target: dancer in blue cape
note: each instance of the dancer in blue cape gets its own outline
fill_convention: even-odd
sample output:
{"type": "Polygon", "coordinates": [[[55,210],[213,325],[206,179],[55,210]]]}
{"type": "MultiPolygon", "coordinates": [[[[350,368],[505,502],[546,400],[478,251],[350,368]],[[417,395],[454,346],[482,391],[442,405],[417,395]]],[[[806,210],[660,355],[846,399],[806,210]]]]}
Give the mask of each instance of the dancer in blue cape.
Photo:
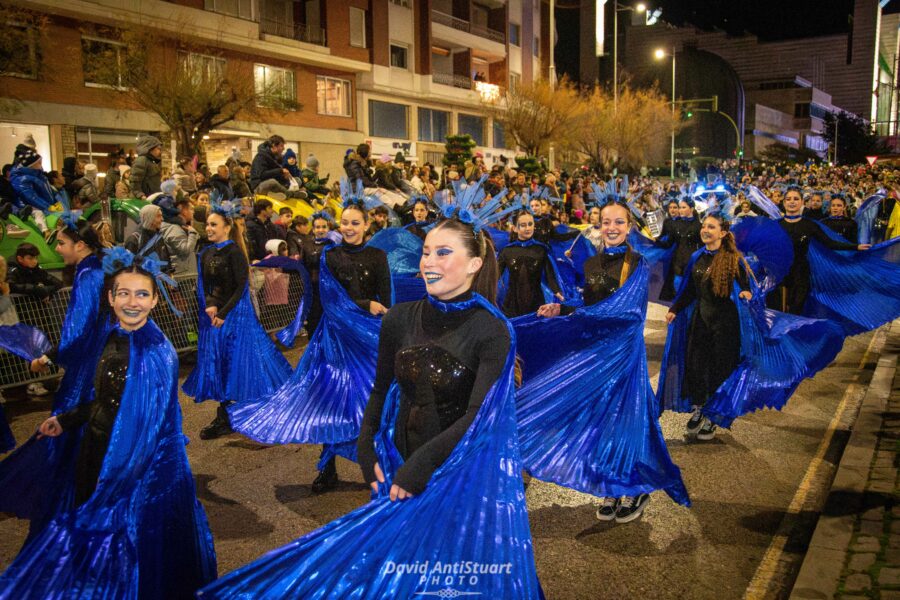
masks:
{"type": "Polygon", "coordinates": [[[508,243],[498,254],[498,266],[502,282],[506,283],[501,304],[504,314],[510,318],[533,313],[542,305],[549,301],[545,294],[560,301],[566,300],[562,292],[553,256],[549,246],[534,239],[535,221],[531,213],[523,209],[515,217],[514,225],[515,240],[508,243]]]}
{"type": "MultiPolygon", "coordinates": [[[[90,382],[94,375],[96,363],[95,350],[106,337],[110,327],[108,319],[101,317],[100,302],[104,278],[100,261],[96,254],[103,248],[94,227],[70,213],[62,216],[57,239],[57,249],[66,264],[75,266],[75,278],[62,329],[59,346],[31,361],[31,369],[36,372],[47,369],[51,361],[57,362],[66,370],[54,398],[52,413],[57,414],[71,410],[90,399],[90,382]]],[[[0,463],[0,511],[14,514],[31,520],[31,534],[39,531],[46,523],[48,516],[53,514],[58,503],[66,470],[64,463],[58,473],[50,473],[44,467],[48,457],[72,457],[77,446],[78,437],[65,432],[62,436],[36,444],[33,438],[21,446],[0,463]],[[39,470],[48,477],[42,480],[39,470]]]]}
{"type": "Polygon", "coordinates": [[[110,273],[108,299],[118,323],[98,345],[89,349],[95,370],[90,378],[76,382],[86,388],[77,391],[92,400],[55,414],[40,425],[39,435],[27,444],[42,451],[43,461],[33,465],[37,488],[55,495],[49,505],[27,507],[21,517],[42,518],[36,511],[49,508],[46,525],[33,531],[23,548],[0,578],[0,598],[191,598],[196,590],[216,577],[216,566],[211,534],[195,490],[185,451],[177,389],[178,363],[174,348],[148,315],[159,299],[160,263],[119,248],[108,251],[103,268],[110,273]],[[54,452],[51,443],[67,435],[75,442],[71,453],[54,452]]]}
{"type": "Polygon", "coordinates": [[[373,500],[357,510],[229,574],[202,590],[199,598],[345,598],[374,599],[475,595],[486,598],[537,599],[542,595],[535,568],[518,453],[514,400],[514,334],[509,324],[489,299],[496,293],[496,267],[490,237],[483,232],[484,219],[495,210],[481,211],[464,204],[441,207],[444,219],[427,235],[421,265],[430,297],[393,307],[385,317],[379,340],[376,381],[367,406],[357,449],[364,477],[373,487],[373,500]]]}
{"type": "Polygon", "coordinates": [[[355,445],[366,401],[374,379],[377,342],[382,316],[393,303],[390,271],[386,255],[382,250],[362,244],[369,218],[362,197],[354,196],[346,199],[340,222],[343,243],[323,249],[319,270],[319,290],[323,311],[323,316],[293,374],[269,395],[236,404],[228,408],[234,429],[258,442],[274,444],[301,443],[324,444],[318,468],[320,472],[312,486],[314,493],[326,492],[337,484],[336,455],[355,461],[355,445]]]}
{"type": "Polygon", "coordinates": [[[411,214],[414,221],[402,227],[419,238],[424,241],[427,232],[433,224],[428,220],[429,206],[428,198],[423,195],[415,195],[408,201],[412,206],[411,214]]]}
{"type": "MultiPolygon", "coordinates": [[[[846,241],[821,222],[802,217],[803,207],[800,189],[789,186],[784,197],[785,217],[778,223],[793,242],[794,256],[790,271],[778,287],[768,295],[769,307],[812,318],[828,318],[839,324],[845,336],[858,334],[875,328],[900,316],[900,241],[890,240],[873,246],[846,241]]],[[[769,200],[763,197],[759,203],[769,200]]]]}
{"type": "Polygon", "coordinates": [[[243,245],[243,238],[235,222],[240,214],[240,205],[227,201],[213,206],[207,218],[206,230],[210,244],[198,256],[198,274],[197,291],[199,311],[199,333],[197,363],[183,384],[183,391],[197,402],[213,399],[219,402],[215,419],[200,432],[201,439],[213,439],[233,432],[226,409],[230,403],[250,400],[274,392],[290,375],[290,365],[263,329],[252,305],[248,283],[249,265],[243,245]]]}
{"type": "Polygon", "coordinates": [[[522,361],[524,384],[517,393],[517,416],[520,446],[525,467],[534,477],[602,497],[597,518],[625,523],[640,518],[654,490],[665,490],[677,503],[690,504],[678,467],[671,462],[658,422],[658,411],[649,379],[643,333],[647,303],[649,266],[627,243],[627,234],[632,225],[631,214],[624,205],[612,201],[602,208],[603,250],[585,263],[584,307],[578,308],[551,303],[541,307],[536,315],[513,319],[517,340],[517,352],[522,361]]]}
{"type": "Polygon", "coordinates": [[[659,296],[659,300],[670,301],[675,297],[675,293],[685,272],[685,268],[694,252],[701,246],[700,233],[700,220],[695,210],[693,200],[687,195],[678,199],[678,217],[665,219],[660,237],[655,245],[660,248],[674,248],[664,284],[659,296]]]}
{"type": "Polygon", "coordinates": [[[657,395],[662,409],[693,413],[686,426],[686,433],[700,440],[713,440],[717,426],[730,427],[735,418],[762,408],[781,409],[804,378],[812,376],[830,363],[840,350],[843,342],[840,329],[830,321],[809,319],[764,309],[763,295],[736,245],[727,220],[716,213],[703,218],[701,234],[705,246],[694,254],[677,297],[667,316],[670,325],[661,366],[657,395]]]}

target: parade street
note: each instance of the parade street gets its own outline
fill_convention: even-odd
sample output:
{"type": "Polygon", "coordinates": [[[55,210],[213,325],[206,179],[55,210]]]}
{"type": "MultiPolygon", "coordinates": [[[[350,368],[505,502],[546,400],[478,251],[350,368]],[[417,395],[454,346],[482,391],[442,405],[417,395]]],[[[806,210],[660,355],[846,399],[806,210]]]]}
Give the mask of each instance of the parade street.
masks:
{"type": "MultiPolygon", "coordinates": [[[[803,383],[782,412],[766,411],[737,420],[731,431],[723,431],[710,443],[685,443],[682,433],[686,416],[667,413],[662,416],[663,431],[674,462],[681,468],[693,505],[689,508],[679,506],[657,491],[642,518],[626,525],[598,522],[595,517],[596,498],[533,479],[528,483],[526,496],[539,576],[548,599],[606,598],[740,598],[751,588],[766,597],[787,597],[797,573],[854,418],[887,337],[887,327],[848,339],[833,365],[803,383]]],[[[207,513],[215,541],[220,576],[364,504],[370,495],[356,465],[339,459],[340,484],[336,490],[316,497],[309,491],[320,449],[312,446],[263,446],[235,434],[212,441],[201,441],[196,433],[213,416],[214,402],[198,405],[182,395],[184,430],[191,439],[187,449],[200,498],[207,513]]],[[[7,407],[17,439],[24,440],[46,415],[51,401],[11,398],[7,407]]],[[[645,335],[654,387],[665,336],[662,306],[650,305],[645,335]]],[[[7,517],[0,521],[0,568],[5,568],[18,551],[27,531],[27,522],[7,517]]],[[[300,353],[290,352],[292,364],[300,353]]]]}

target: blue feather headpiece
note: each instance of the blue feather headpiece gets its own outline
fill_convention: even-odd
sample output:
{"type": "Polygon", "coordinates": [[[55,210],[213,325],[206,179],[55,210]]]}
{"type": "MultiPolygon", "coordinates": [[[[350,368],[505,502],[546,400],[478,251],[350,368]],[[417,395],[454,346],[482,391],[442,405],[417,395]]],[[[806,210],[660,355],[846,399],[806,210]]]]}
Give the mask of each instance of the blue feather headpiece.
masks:
{"type": "Polygon", "coordinates": [[[471,226],[476,234],[486,227],[497,222],[521,208],[519,203],[515,202],[504,208],[502,202],[508,192],[505,187],[489,199],[483,188],[483,184],[488,178],[488,174],[484,174],[477,182],[467,185],[460,180],[453,181],[454,197],[450,197],[446,192],[435,194],[434,201],[439,209],[441,217],[445,219],[454,219],[471,226]]]}
{"type": "Polygon", "coordinates": [[[362,181],[358,180],[354,190],[350,182],[346,177],[342,177],[340,181],[340,191],[343,202],[342,207],[345,209],[353,206],[364,212],[370,210],[376,206],[384,204],[377,198],[365,193],[362,181]]]}
{"type": "Polygon", "coordinates": [[[318,219],[322,219],[331,224],[334,224],[334,220],[330,214],[324,211],[319,211],[312,214],[310,218],[311,223],[318,219]]]}
{"type": "Polygon", "coordinates": [[[225,200],[220,202],[221,194],[217,191],[214,190],[210,195],[210,199],[209,199],[211,210],[215,213],[221,216],[232,219],[241,217],[243,213],[241,213],[243,206],[239,201],[225,200]]]}
{"type": "Polygon", "coordinates": [[[174,314],[178,317],[182,317],[183,313],[176,308],[168,292],[168,287],[177,288],[177,282],[167,274],[162,271],[162,267],[166,266],[169,262],[161,260],[155,252],[149,253],[162,236],[157,232],[137,254],[133,253],[121,246],[104,249],[103,253],[102,266],[105,276],[111,276],[121,270],[136,266],[152,277],[156,282],[158,288],[174,314]]]}
{"type": "Polygon", "coordinates": [[[595,183],[591,183],[592,193],[594,201],[590,206],[596,206],[602,209],[606,206],[613,204],[618,204],[630,210],[635,217],[642,218],[642,213],[628,196],[629,186],[628,177],[624,176],[620,184],[617,185],[615,178],[611,178],[603,187],[595,183]]]}
{"type": "Polygon", "coordinates": [[[78,222],[81,218],[82,214],[81,210],[70,211],[66,210],[58,215],[58,223],[62,223],[64,227],[77,232],[78,230],[78,222]]]}

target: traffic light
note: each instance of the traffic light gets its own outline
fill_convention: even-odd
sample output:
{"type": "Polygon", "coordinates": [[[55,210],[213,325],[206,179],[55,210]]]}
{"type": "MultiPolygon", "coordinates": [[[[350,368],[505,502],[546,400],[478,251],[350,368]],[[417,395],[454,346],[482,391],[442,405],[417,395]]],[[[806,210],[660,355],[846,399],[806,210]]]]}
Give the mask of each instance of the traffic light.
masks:
{"type": "Polygon", "coordinates": [[[687,119],[688,118],[692,118],[693,114],[693,113],[689,108],[686,114],[687,119]]]}

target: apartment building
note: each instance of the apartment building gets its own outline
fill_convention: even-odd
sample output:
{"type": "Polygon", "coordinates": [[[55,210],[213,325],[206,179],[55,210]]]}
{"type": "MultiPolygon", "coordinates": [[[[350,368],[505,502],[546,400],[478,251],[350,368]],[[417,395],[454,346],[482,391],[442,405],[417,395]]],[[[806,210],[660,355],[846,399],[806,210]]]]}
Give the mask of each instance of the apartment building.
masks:
{"type": "Polygon", "coordinates": [[[28,132],[34,137],[47,169],[61,167],[63,157],[76,154],[105,168],[105,154],[117,147],[131,148],[139,133],[154,132],[166,141],[166,163],[175,158],[171,137],[159,117],[129,99],[129,91],[93,82],[91,59],[98,47],[115,53],[128,51],[116,38],[115,29],[124,25],[153,29],[176,39],[190,39],[190,54],[175,47],[160,50],[201,65],[206,72],[252,78],[260,89],[276,85],[282,96],[295,102],[296,110],[270,110],[261,96],[256,110],[210,132],[204,148],[213,167],[237,150],[250,161],[258,143],[275,132],[283,136],[302,160],[309,152],[317,155],[323,174],[341,175],[344,153],[364,140],[372,143],[374,155],[402,152],[416,162],[440,162],[446,134],[470,133],[489,162],[510,151],[499,126],[486,116],[481,103],[516,81],[530,82],[542,72],[541,0],[69,0],[22,0],[16,5],[46,17],[45,25],[28,33],[20,50],[27,61],[16,73],[0,73],[0,152],[3,163],[11,159],[14,147],[28,132]]]}

